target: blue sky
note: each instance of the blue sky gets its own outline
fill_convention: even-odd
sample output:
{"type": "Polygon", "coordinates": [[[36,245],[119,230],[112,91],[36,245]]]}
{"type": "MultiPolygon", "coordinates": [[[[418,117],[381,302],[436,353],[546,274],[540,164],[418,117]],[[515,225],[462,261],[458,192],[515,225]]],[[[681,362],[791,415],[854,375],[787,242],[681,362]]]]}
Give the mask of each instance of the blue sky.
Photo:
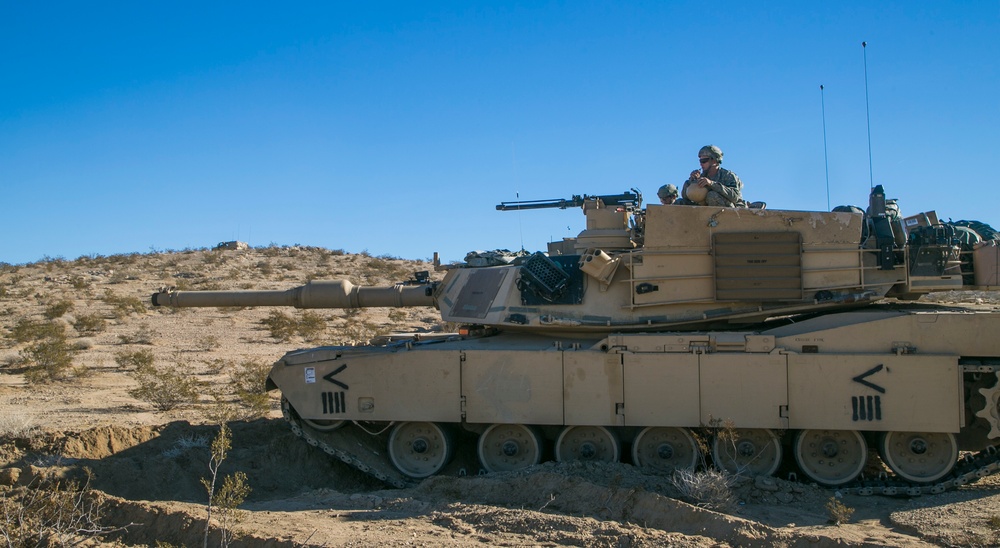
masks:
{"type": "Polygon", "coordinates": [[[830,205],[866,204],[871,177],[899,202],[904,215],[935,209],[941,219],[978,219],[999,226],[994,158],[1000,143],[1000,1],[876,2],[327,2],[274,3],[254,2],[0,2],[0,262],[19,264],[43,258],[201,248],[234,238],[256,245],[301,244],[419,259],[439,251],[447,263],[474,249],[543,249],[547,241],[577,234],[585,225],[579,211],[497,212],[500,201],[547,199],[639,189],[650,203],[659,185],[682,182],[696,165],[697,148],[712,142],[725,151],[725,164],[743,179],[747,199],[767,201],[771,209],[828,209],[823,126],[825,109],[830,205]],[[865,76],[866,59],[872,159],[869,164],[865,76]]]}

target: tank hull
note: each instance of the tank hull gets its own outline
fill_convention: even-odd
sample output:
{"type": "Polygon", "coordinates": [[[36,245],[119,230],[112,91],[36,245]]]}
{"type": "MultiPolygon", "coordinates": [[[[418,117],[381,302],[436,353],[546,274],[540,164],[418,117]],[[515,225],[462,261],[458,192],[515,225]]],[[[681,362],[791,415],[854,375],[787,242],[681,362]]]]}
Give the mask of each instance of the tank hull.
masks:
{"type": "MultiPolygon", "coordinates": [[[[600,338],[565,338],[509,333],[488,337],[421,342],[405,341],[384,347],[327,347],[289,353],[274,366],[269,377],[301,418],[322,423],[333,420],[371,424],[428,423],[482,435],[496,425],[509,425],[540,432],[557,453],[571,428],[604,433],[622,446],[617,460],[629,460],[627,448],[643,433],[673,431],[694,432],[721,427],[737,431],[770,432],[786,445],[803,432],[848,432],[873,444],[885,434],[914,432],[956,440],[956,449],[979,450],[993,444],[1000,435],[996,422],[996,396],[992,396],[1000,363],[1000,314],[921,308],[875,307],[863,311],[833,314],[767,329],[717,332],[616,333],[600,338]]],[[[479,466],[493,458],[480,447],[479,466]]]]}

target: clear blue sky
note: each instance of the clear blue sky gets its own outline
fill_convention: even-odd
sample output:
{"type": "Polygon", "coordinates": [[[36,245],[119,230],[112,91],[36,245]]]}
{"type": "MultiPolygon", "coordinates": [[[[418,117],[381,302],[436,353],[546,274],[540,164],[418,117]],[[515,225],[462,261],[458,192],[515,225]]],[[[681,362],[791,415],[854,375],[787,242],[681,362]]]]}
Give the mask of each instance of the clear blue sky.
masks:
{"type": "Polygon", "coordinates": [[[230,2],[0,2],[0,262],[19,264],[44,258],[206,247],[233,238],[255,245],[300,244],[420,259],[439,251],[447,263],[474,249],[544,249],[545,241],[576,235],[585,225],[579,211],[497,212],[493,206],[502,201],[619,193],[635,186],[651,202],[660,184],[681,182],[696,165],[697,148],[712,142],[725,151],[725,165],[743,178],[746,198],[767,201],[770,208],[827,210],[823,115],[825,105],[830,205],[866,204],[870,180],[865,77],[866,58],[873,176],[907,215],[935,209],[942,219],[976,219],[1000,226],[995,158],[1000,142],[1000,1],[600,2],[230,2]]]}

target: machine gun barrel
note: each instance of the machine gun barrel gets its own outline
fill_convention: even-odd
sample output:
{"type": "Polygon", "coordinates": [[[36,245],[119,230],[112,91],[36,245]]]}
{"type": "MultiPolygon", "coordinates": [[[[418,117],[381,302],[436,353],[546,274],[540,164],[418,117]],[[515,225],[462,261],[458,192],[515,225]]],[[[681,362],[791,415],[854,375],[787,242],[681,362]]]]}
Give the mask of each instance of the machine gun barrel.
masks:
{"type": "Polygon", "coordinates": [[[400,283],[387,287],[365,287],[355,286],[346,280],[330,281],[311,281],[304,285],[286,290],[185,291],[164,289],[152,295],[152,306],[191,307],[238,307],[279,306],[301,308],[347,308],[436,306],[434,293],[437,283],[417,284],[413,285],[400,283]]]}
{"type": "Polygon", "coordinates": [[[585,202],[599,200],[606,206],[616,206],[621,205],[638,207],[641,203],[641,194],[633,188],[633,191],[615,195],[574,195],[568,199],[533,200],[523,201],[503,202],[496,206],[497,210],[503,211],[554,208],[565,209],[571,207],[581,207],[585,202]]]}

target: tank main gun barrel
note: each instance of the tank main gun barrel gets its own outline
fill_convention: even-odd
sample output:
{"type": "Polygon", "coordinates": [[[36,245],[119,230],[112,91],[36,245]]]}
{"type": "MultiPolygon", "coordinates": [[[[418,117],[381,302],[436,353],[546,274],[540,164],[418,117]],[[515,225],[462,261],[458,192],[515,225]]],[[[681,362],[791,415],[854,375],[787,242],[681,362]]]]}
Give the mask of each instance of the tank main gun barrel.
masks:
{"type": "Polygon", "coordinates": [[[581,207],[585,202],[599,200],[606,206],[627,206],[638,207],[641,203],[641,194],[633,188],[632,191],[616,195],[574,195],[568,199],[561,199],[503,202],[496,206],[496,210],[504,211],[552,208],[566,209],[570,207],[581,207]]]}
{"type": "Polygon", "coordinates": [[[437,283],[411,284],[400,283],[386,287],[365,287],[355,286],[347,280],[330,281],[311,281],[304,285],[286,290],[183,291],[164,289],[152,295],[152,306],[191,307],[241,307],[274,306],[302,308],[344,308],[436,306],[434,294],[437,283]]]}

